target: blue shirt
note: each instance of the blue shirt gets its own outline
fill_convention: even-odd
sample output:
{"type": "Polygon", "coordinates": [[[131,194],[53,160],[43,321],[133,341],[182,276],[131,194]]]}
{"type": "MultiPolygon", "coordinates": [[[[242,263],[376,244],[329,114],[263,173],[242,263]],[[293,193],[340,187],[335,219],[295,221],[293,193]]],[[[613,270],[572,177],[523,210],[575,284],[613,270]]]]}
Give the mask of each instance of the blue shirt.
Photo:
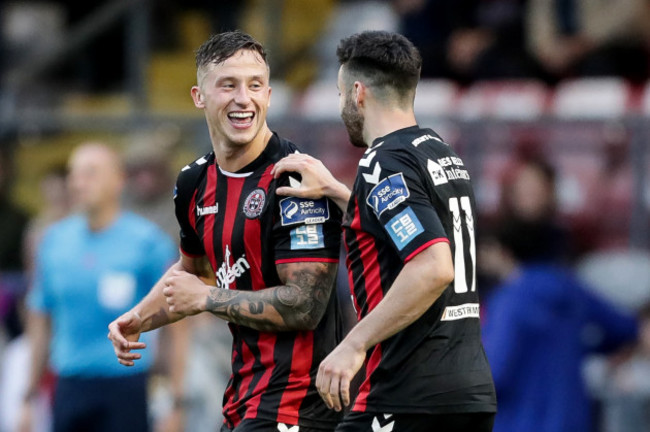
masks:
{"type": "MultiPolygon", "coordinates": [[[[52,333],[50,362],[53,370],[61,376],[122,376],[146,371],[152,363],[152,347],[142,351],[142,358],[131,368],[118,364],[111,342],[107,339],[108,324],[140,301],[177,257],[176,249],[170,238],[154,224],[131,213],[122,213],[109,227],[97,232],[90,231],[85,217],[78,215],[69,217],[49,228],[37,252],[35,283],[28,300],[29,308],[49,315],[52,321],[52,333]]],[[[140,339],[149,345],[153,340],[152,333],[143,333],[140,339]]]]}
{"type": "Polygon", "coordinates": [[[497,392],[498,410],[493,432],[546,432],[591,431],[591,405],[582,377],[582,362],[589,351],[608,351],[637,338],[637,327],[635,319],[617,310],[588,291],[567,270],[548,264],[525,266],[496,290],[492,297],[486,303],[485,324],[483,330],[484,345],[492,370],[497,392]]]}

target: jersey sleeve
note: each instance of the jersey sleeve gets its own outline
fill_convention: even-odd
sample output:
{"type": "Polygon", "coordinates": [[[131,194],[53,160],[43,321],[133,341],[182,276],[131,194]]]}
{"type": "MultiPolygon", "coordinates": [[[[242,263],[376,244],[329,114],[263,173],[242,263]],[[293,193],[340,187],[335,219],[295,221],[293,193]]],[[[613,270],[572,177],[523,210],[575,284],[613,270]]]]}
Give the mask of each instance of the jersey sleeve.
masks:
{"type": "Polygon", "coordinates": [[[359,206],[366,206],[371,219],[377,222],[386,235],[387,241],[393,245],[403,262],[406,262],[431,245],[438,242],[449,242],[446,232],[426,187],[426,180],[416,164],[408,159],[409,153],[399,154],[394,151],[379,151],[366,172],[359,173],[363,179],[360,183],[362,194],[359,198],[359,206]]]}
{"type": "Polygon", "coordinates": [[[276,221],[273,228],[274,247],[276,264],[305,261],[338,262],[340,251],[342,214],[339,208],[330,200],[323,198],[314,200],[294,197],[278,198],[276,212],[276,221]]]}
{"type": "Polygon", "coordinates": [[[194,202],[195,201],[197,169],[197,166],[192,167],[185,169],[179,174],[174,191],[175,214],[180,227],[180,248],[184,254],[193,257],[197,257],[205,255],[204,247],[192,223],[194,202]]]}

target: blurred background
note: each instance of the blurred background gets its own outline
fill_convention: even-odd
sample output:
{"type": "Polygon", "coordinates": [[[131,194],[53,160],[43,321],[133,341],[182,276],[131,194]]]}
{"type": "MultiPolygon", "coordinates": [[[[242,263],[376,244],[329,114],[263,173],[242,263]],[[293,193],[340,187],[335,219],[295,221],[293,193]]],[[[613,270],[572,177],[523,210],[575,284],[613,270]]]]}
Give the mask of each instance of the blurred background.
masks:
{"type": "MultiPolygon", "coordinates": [[[[0,431],[10,431],[11,403],[10,378],[20,371],[20,363],[6,361],[12,343],[22,334],[22,300],[28,288],[32,257],[43,229],[69,212],[65,186],[65,164],[72,148],[87,140],[101,140],[119,148],[125,156],[129,178],[125,205],[148,217],[177,239],[171,196],[175,175],[184,164],[211,150],[203,113],[194,108],[188,90],[196,82],[194,52],[210,33],[240,28],[257,38],[268,48],[273,90],[268,119],[270,127],[320,159],[343,181],[351,186],[360,152],[351,147],[338,114],[336,45],[341,38],[365,29],[397,30],[411,39],[422,52],[424,64],[416,98],[416,115],[421,126],[433,128],[459,153],[472,173],[478,208],[479,274],[485,321],[499,320],[500,310],[490,315],[490,300],[510,277],[499,258],[505,247],[504,222],[532,217],[554,227],[553,261],[574,274],[582,287],[623,314],[638,317],[640,331],[635,341],[621,340],[602,350],[592,350],[598,337],[588,319],[579,322],[581,378],[589,405],[590,431],[650,431],[650,333],[646,306],[650,300],[650,53],[650,0],[223,0],[144,0],[62,1],[0,0],[0,318],[0,431]],[[548,167],[552,181],[543,186],[530,185],[522,174],[529,165],[548,167]],[[634,406],[634,416],[624,409],[634,406]]],[[[228,370],[228,337],[197,354],[202,360],[193,370],[228,370]],[[226,352],[226,360],[213,358],[214,352],[226,352]]],[[[220,410],[220,391],[206,391],[201,402],[217,417],[220,410]]],[[[518,236],[533,239],[540,231],[522,230],[518,236]]],[[[347,299],[346,278],[340,278],[342,298],[347,299]]],[[[540,242],[529,241],[523,249],[541,248],[540,242]]],[[[165,410],[164,396],[154,410],[165,410]]]]}

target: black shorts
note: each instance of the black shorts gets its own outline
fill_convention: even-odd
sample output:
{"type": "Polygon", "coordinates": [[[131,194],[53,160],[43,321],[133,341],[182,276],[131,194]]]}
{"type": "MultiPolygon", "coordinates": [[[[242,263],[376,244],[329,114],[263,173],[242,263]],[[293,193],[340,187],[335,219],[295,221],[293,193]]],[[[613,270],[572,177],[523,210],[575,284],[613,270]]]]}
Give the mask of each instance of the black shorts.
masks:
{"type": "Polygon", "coordinates": [[[385,414],[350,412],[336,428],[336,432],[369,432],[373,431],[394,432],[491,432],[493,426],[495,413],[465,413],[443,414],[385,414]]]}
{"type": "Polygon", "coordinates": [[[333,432],[333,429],[310,428],[310,427],[291,425],[263,419],[246,419],[234,428],[229,428],[226,424],[222,425],[220,432],[333,432]]]}

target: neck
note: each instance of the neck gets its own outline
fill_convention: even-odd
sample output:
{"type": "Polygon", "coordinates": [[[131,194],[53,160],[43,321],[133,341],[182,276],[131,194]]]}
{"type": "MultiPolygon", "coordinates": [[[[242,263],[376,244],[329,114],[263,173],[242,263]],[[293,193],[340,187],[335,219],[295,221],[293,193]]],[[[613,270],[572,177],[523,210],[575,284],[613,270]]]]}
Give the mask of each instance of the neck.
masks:
{"type": "Polygon", "coordinates": [[[272,135],[270,129],[265,125],[250,143],[238,145],[232,143],[222,137],[213,137],[212,141],[216,159],[220,167],[225,170],[231,172],[236,172],[256,159],[264,150],[272,135]]]}
{"type": "Polygon", "coordinates": [[[108,204],[100,208],[88,211],[86,214],[89,227],[91,231],[100,231],[111,225],[117,217],[120,211],[119,204],[115,203],[116,204],[108,204]]]}
{"type": "Polygon", "coordinates": [[[399,108],[392,107],[386,108],[376,106],[367,108],[365,113],[364,132],[364,142],[370,147],[374,141],[376,139],[401,129],[417,125],[417,123],[413,109],[403,110],[399,108]]]}

